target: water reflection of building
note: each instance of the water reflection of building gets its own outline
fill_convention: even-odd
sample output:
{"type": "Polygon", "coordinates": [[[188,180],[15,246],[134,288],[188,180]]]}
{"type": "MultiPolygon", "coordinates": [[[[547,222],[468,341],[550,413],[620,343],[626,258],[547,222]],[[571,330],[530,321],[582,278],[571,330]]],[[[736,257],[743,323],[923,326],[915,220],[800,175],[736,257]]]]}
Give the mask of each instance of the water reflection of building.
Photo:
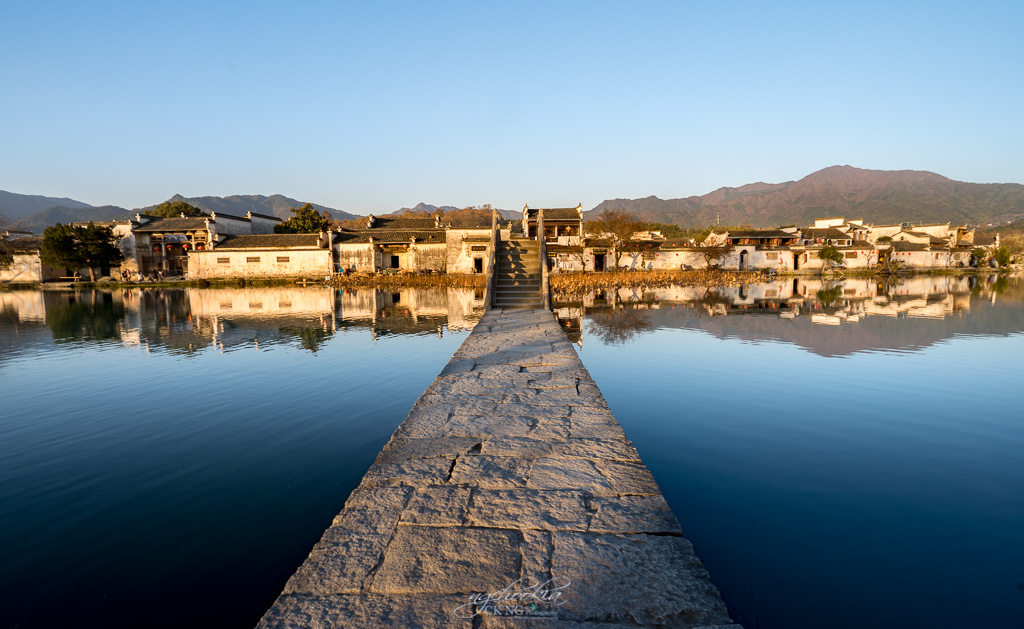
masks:
{"type": "Polygon", "coordinates": [[[441,333],[444,327],[454,330],[471,328],[482,315],[485,307],[483,290],[465,289],[448,289],[444,291],[434,289],[412,288],[402,288],[393,290],[365,289],[348,289],[339,291],[342,307],[343,325],[347,327],[368,327],[375,336],[390,334],[421,334],[431,332],[441,333]]]}
{"type": "Polygon", "coordinates": [[[213,347],[224,351],[238,347],[289,344],[314,351],[341,330],[365,328],[372,337],[395,334],[443,334],[444,329],[461,330],[471,328],[484,312],[483,290],[467,289],[336,290],[328,288],[274,287],[270,288],[213,288],[85,290],[11,291],[0,293],[0,346],[8,353],[28,344],[73,341],[112,342],[131,347],[189,354],[213,347]]]}
{"type": "MultiPolygon", "coordinates": [[[[911,277],[888,281],[871,278],[852,278],[836,282],[818,278],[801,278],[728,287],[677,287],[646,289],[604,289],[554,301],[555,312],[566,331],[584,329],[611,342],[622,342],[656,326],[700,329],[725,337],[788,340],[828,356],[877,347],[883,348],[921,345],[946,337],[946,329],[959,332],[988,325],[973,316],[980,305],[1003,307],[1024,301],[1024,282],[1018,277],[1010,281],[971,275],[911,277]],[[899,320],[907,318],[932,319],[940,325],[925,332],[906,332],[914,326],[900,326],[899,320]],[[851,330],[847,333],[829,330],[837,326],[851,330]],[[973,317],[962,317],[970,311],[973,317]]],[[[1024,328],[1024,321],[1008,325],[1001,321],[994,331],[1014,332],[1024,328]]]]}

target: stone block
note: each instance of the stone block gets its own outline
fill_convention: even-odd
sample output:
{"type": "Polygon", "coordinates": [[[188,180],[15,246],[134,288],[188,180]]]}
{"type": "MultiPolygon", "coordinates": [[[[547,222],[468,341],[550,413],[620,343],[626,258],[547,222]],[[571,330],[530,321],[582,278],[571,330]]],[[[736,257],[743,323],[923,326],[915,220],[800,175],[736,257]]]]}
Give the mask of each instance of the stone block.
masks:
{"type": "Polygon", "coordinates": [[[478,489],[473,492],[467,517],[467,524],[474,526],[502,528],[586,531],[591,514],[585,503],[584,492],[569,490],[543,490],[527,489],[505,490],[486,490],[478,489]]]}
{"type": "Polygon", "coordinates": [[[483,442],[481,453],[487,455],[505,457],[519,457],[525,459],[533,459],[552,455],[561,444],[556,440],[527,437],[494,437],[483,442]]]}
{"type": "Polygon", "coordinates": [[[570,438],[561,443],[551,444],[551,451],[553,456],[598,459],[639,461],[640,457],[632,443],[624,439],[586,439],[570,438]]]}
{"type": "Polygon", "coordinates": [[[401,515],[401,522],[412,524],[443,526],[457,526],[465,524],[471,490],[469,487],[449,486],[429,486],[417,490],[410,501],[407,508],[401,515]]]}
{"type": "Polygon", "coordinates": [[[517,579],[521,568],[521,556],[518,549],[524,538],[518,531],[459,527],[444,527],[412,526],[402,524],[398,529],[387,550],[384,560],[374,578],[371,587],[372,592],[382,594],[408,594],[425,595],[485,592],[503,587],[517,579]]]}
{"type": "Polygon", "coordinates": [[[595,512],[592,516],[589,525],[590,532],[611,533],[640,533],[681,535],[681,528],[675,516],[662,495],[649,496],[593,497],[588,504],[595,512]]]}
{"type": "Polygon", "coordinates": [[[361,485],[352,492],[341,512],[336,516],[324,535],[321,544],[340,543],[350,537],[360,535],[385,535],[390,536],[414,491],[411,487],[404,486],[386,487],[372,487],[361,485]]]}
{"type": "Polygon", "coordinates": [[[257,624],[258,629],[334,629],[341,627],[449,627],[457,629],[471,629],[472,618],[461,618],[451,611],[464,603],[466,596],[443,596],[428,598],[405,596],[351,595],[331,595],[319,596],[304,594],[284,594],[257,624]]]}
{"type": "Polygon", "coordinates": [[[318,545],[287,583],[284,589],[285,593],[335,594],[360,592],[366,585],[367,576],[380,562],[390,536],[386,538],[352,536],[328,548],[318,545]]]}
{"type": "Polygon", "coordinates": [[[459,414],[452,417],[444,428],[444,434],[463,437],[525,436],[532,431],[536,422],[535,418],[504,415],[499,419],[489,416],[463,415],[459,414]]]}
{"type": "Polygon", "coordinates": [[[497,457],[484,455],[459,457],[452,471],[450,484],[466,484],[481,488],[494,489],[507,489],[525,487],[530,468],[530,462],[508,457],[497,457]]]}
{"type": "Polygon", "coordinates": [[[555,458],[540,458],[535,460],[530,472],[528,487],[538,489],[562,489],[583,491],[595,495],[607,494],[612,491],[612,484],[600,471],[593,461],[585,459],[555,458]]]}
{"type": "Polygon", "coordinates": [[[407,485],[418,487],[434,484],[442,484],[447,482],[452,465],[452,461],[442,457],[435,458],[400,460],[390,461],[383,463],[374,463],[365,475],[361,485],[366,485],[372,487],[388,485],[407,485]]]}
{"type": "Polygon", "coordinates": [[[440,437],[409,439],[403,438],[394,438],[386,444],[378,456],[376,462],[381,463],[409,459],[440,457],[451,459],[468,452],[480,444],[480,440],[475,438],[454,436],[456,437],[440,437]]]}
{"type": "Polygon", "coordinates": [[[603,475],[610,480],[612,489],[618,494],[657,494],[661,493],[650,471],[641,462],[619,461],[602,461],[597,461],[597,466],[603,475]]]}
{"type": "Polygon", "coordinates": [[[453,404],[446,402],[434,402],[425,396],[421,396],[420,400],[414,405],[407,418],[396,430],[394,435],[409,438],[421,438],[439,435],[440,430],[447,421],[454,409],[453,404]]]}
{"type": "Polygon", "coordinates": [[[600,535],[569,533],[553,533],[552,575],[555,580],[572,582],[565,590],[565,602],[560,611],[579,620],[630,623],[649,625],[693,626],[731,623],[723,601],[693,553],[690,544],[682,537],[639,535],[600,535]]]}

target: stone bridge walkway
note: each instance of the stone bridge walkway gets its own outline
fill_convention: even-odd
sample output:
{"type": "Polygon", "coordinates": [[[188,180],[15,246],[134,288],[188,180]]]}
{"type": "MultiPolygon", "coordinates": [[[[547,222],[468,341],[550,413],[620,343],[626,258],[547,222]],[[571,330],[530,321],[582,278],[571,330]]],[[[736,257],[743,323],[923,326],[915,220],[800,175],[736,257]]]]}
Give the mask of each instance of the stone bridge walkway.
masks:
{"type": "Polygon", "coordinates": [[[551,313],[543,310],[493,310],[488,312],[412,409],[323,536],[258,627],[599,627],[630,626],[734,627],[720,597],[655,483],[551,313]]]}

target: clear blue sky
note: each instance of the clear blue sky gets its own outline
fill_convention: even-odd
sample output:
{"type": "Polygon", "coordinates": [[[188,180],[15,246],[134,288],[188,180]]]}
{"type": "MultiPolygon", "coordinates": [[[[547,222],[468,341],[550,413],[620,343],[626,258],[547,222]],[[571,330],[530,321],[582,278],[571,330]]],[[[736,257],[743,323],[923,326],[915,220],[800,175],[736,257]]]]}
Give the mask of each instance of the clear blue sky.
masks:
{"type": "Polygon", "coordinates": [[[462,206],[489,203],[506,209],[583,204],[588,209],[606,198],[683,197],[755,181],[788,182],[835,163],[865,168],[930,170],[961,181],[1024,183],[1024,2],[521,2],[34,2],[0,2],[0,189],[132,208],[159,202],[173,195],[281,194],[355,213],[384,212],[421,202],[462,206]]]}

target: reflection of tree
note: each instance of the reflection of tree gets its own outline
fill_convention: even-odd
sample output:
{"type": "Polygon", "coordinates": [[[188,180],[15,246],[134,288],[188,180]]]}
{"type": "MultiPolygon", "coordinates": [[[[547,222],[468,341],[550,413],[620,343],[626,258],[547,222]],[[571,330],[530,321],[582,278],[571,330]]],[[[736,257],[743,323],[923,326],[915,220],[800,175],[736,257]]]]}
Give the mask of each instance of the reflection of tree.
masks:
{"type": "Polygon", "coordinates": [[[278,330],[284,337],[292,337],[298,341],[300,347],[315,353],[320,349],[324,342],[333,336],[333,331],[323,329],[322,327],[284,327],[278,330]]]}
{"type": "Polygon", "coordinates": [[[649,312],[645,310],[640,310],[633,308],[619,307],[608,311],[594,312],[589,315],[590,324],[589,332],[593,334],[607,344],[623,344],[632,340],[643,333],[653,331],[656,326],[651,320],[649,312]]]}
{"type": "Polygon", "coordinates": [[[842,295],[842,284],[835,284],[827,288],[817,291],[816,296],[817,300],[823,305],[831,305],[839,299],[842,295]]]}
{"type": "Polygon", "coordinates": [[[121,322],[126,314],[122,303],[114,301],[110,293],[97,292],[92,295],[90,299],[77,296],[67,301],[63,300],[46,308],[46,322],[57,342],[67,342],[77,340],[89,340],[94,341],[110,339],[121,339],[121,322]]]}
{"type": "Polygon", "coordinates": [[[733,300],[711,287],[706,287],[704,294],[700,298],[696,299],[691,302],[701,316],[713,316],[717,314],[725,314],[729,307],[733,304],[733,300]]]}

